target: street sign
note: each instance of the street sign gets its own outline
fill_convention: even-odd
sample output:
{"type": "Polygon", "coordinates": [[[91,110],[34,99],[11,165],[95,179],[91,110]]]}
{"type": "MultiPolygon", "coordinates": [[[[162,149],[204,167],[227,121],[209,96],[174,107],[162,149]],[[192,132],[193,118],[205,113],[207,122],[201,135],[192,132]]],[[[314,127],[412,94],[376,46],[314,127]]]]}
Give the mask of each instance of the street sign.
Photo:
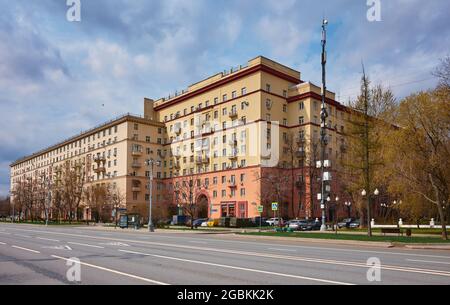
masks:
{"type": "Polygon", "coordinates": [[[264,208],[261,204],[261,206],[258,206],[258,211],[259,213],[263,213],[264,208]]]}
{"type": "Polygon", "coordinates": [[[278,211],[278,204],[279,203],[276,202],[272,203],[272,211],[278,211]]]}

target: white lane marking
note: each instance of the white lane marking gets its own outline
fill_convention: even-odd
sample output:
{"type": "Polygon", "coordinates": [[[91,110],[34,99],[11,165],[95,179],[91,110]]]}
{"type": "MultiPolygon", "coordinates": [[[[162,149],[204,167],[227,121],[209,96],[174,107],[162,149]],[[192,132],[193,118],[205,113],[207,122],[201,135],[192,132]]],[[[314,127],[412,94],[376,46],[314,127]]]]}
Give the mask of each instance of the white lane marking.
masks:
{"type": "Polygon", "coordinates": [[[71,251],[73,249],[66,245],[64,246],[46,246],[41,248],[45,249],[60,250],[67,250],[71,251]]]}
{"type": "Polygon", "coordinates": [[[119,242],[111,242],[107,243],[99,243],[102,245],[110,246],[125,247],[130,247],[128,246],[130,245],[119,242]]]}
{"type": "Polygon", "coordinates": [[[202,244],[207,244],[207,242],[200,241],[196,241],[192,240],[187,242],[191,243],[202,244]]]}
{"type": "MultiPolygon", "coordinates": [[[[191,249],[195,250],[215,252],[232,254],[252,256],[267,258],[272,258],[308,262],[327,264],[347,266],[355,267],[368,268],[368,267],[365,263],[324,259],[301,257],[285,256],[274,254],[265,254],[261,253],[232,250],[215,248],[211,248],[190,246],[143,241],[120,239],[115,238],[114,240],[120,240],[125,242],[138,243],[149,245],[154,245],[170,247],[174,248],[191,249]]],[[[444,271],[425,269],[396,266],[383,265],[380,269],[386,270],[399,271],[404,272],[419,273],[442,276],[450,277],[450,272],[444,271]]],[[[56,234],[102,240],[111,240],[111,238],[98,237],[85,235],[80,235],[63,233],[53,232],[55,233],[42,231],[44,232],[41,233],[56,234]]]]}
{"type": "Polygon", "coordinates": [[[450,265],[450,262],[444,262],[432,261],[418,260],[406,259],[406,261],[415,262],[420,262],[434,264],[441,264],[450,265]]]}
{"type": "MultiPolygon", "coordinates": [[[[395,255],[400,256],[419,257],[438,258],[449,259],[450,256],[444,256],[424,254],[419,254],[399,252],[375,251],[371,250],[367,250],[345,249],[341,248],[321,247],[307,246],[285,245],[281,245],[284,247],[289,247],[303,249],[308,249],[330,251],[330,252],[337,251],[345,252],[364,253],[374,254],[395,255]]],[[[251,242],[234,240],[216,239],[212,239],[198,238],[198,240],[211,241],[215,241],[219,243],[225,242],[226,243],[236,243],[256,245],[267,246],[273,246],[274,244],[263,243],[257,242],[251,242]]],[[[85,235],[81,235],[69,234],[61,232],[55,232],[36,230],[31,230],[12,228],[8,228],[13,230],[31,232],[35,233],[37,232],[47,234],[56,234],[79,237],[96,238],[101,238],[97,237],[85,235]]],[[[162,235],[157,237],[168,239],[183,239],[183,237],[179,237],[162,235]]],[[[122,239],[123,240],[129,242],[131,240],[122,239]]],[[[132,234],[127,232],[126,232],[123,234],[132,234]]],[[[85,234],[80,232],[79,232],[79,234],[85,234]]],[[[103,239],[109,239],[108,237],[103,239]]]]}
{"type": "Polygon", "coordinates": [[[6,245],[6,243],[0,242],[0,245],[6,245]]]}
{"type": "Polygon", "coordinates": [[[51,257],[67,261],[76,263],[80,263],[82,265],[93,268],[105,271],[124,276],[136,279],[150,283],[156,284],[159,285],[169,285],[169,284],[154,280],[130,274],[115,270],[103,267],[97,265],[89,264],[88,263],[75,261],[67,258],[61,257],[54,255],[51,256],[51,257]]]}
{"type": "Polygon", "coordinates": [[[31,236],[18,234],[13,234],[16,236],[26,238],[33,238],[31,236]]]}
{"type": "Polygon", "coordinates": [[[0,234],[9,235],[11,235],[11,233],[5,232],[0,232],[0,234]]]}
{"type": "Polygon", "coordinates": [[[229,269],[239,270],[251,272],[258,273],[273,275],[283,277],[293,278],[325,283],[331,284],[344,285],[354,285],[354,284],[342,282],[328,280],[316,278],[306,277],[297,275],[287,274],[280,273],[262,270],[234,266],[228,265],[219,264],[207,262],[194,260],[184,259],[173,257],[157,255],[138,252],[122,250],[118,250],[121,252],[139,255],[149,256],[159,258],[178,261],[186,262],[217,267],[229,269]]]}
{"type": "Polygon", "coordinates": [[[39,253],[37,254],[41,253],[41,252],[34,250],[30,249],[17,246],[13,245],[12,247],[18,249],[34,253],[39,253]]]}
{"type": "Polygon", "coordinates": [[[54,239],[50,239],[39,237],[35,238],[37,239],[46,241],[59,242],[61,241],[54,239]]]}
{"type": "Polygon", "coordinates": [[[293,249],[277,248],[268,248],[268,250],[278,251],[287,252],[297,252],[297,250],[293,249]]]}
{"type": "Polygon", "coordinates": [[[105,248],[101,246],[99,246],[93,245],[80,243],[72,242],[68,242],[68,244],[75,245],[83,246],[88,247],[103,249],[105,248]]]}

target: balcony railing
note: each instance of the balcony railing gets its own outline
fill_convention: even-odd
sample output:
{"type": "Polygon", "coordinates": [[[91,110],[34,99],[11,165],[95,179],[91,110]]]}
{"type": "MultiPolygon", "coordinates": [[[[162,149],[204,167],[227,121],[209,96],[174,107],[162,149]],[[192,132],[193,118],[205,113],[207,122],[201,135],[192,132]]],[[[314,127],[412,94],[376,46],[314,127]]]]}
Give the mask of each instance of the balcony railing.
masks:
{"type": "Polygon", "coordinates": [[[238,114],[237,110],[233,110],[229,113],[229,117],[231,118],[235,118],[239,115],[238,114]]]}
{"type": "Polygon", "coordinates": [[[106,172],[106,168],[103,166],[99,166],[93,170],[95,171],[93,172],[97,173],[106,172]]]}
{"type": "Polygon", "coordinates": [[[133,162],[132,165],[133,168],[141,168],[142,166],[143,165],[139,162],[133,162]]]}
{"type": "Polygon", "coordinates": [[[135,156],[141,156],[143,152],[142,149],[138,149],[140,150],[132,150],[132,155],[135,156]]]}
{"type": "Polygon", "coordinates": [[[99,156],[95,156],[94,158],[94,162],[98,162],[96,163],[102,162],[106,162],[106,157],[101,155],[99,156]]]}

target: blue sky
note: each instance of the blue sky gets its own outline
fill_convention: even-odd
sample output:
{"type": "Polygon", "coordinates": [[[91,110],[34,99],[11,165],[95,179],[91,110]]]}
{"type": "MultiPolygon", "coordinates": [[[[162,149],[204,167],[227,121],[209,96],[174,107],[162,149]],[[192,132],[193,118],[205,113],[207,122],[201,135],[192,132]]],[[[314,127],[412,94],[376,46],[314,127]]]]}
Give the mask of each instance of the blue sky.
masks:
{"type": "Polygon", "coordinates": [[[66,0],[0,0],[0,196],[9,192],[9,164],[18,158],[50,145],[81,131],[126,112],[141,113],[143,97],[159,98],[215,73],[246,62],[261,54],[301,71],[303,80],[320,83],[320,24],[324,14],[330,20],[328,81],[330,90],[335,91],[344,103],[358,91],[362,59],[373,82],[390,86],[399,98],[412,92],[432,87],[437,83],[430,73],[439,60],[449,53],[450,45],[450,2],[446,0],[381,0],[381,22],[369,22],[366,17],[368,7],[365,0],[318,1],[286,0],[81,0],[81,22],[68,22],[66,0]]]}

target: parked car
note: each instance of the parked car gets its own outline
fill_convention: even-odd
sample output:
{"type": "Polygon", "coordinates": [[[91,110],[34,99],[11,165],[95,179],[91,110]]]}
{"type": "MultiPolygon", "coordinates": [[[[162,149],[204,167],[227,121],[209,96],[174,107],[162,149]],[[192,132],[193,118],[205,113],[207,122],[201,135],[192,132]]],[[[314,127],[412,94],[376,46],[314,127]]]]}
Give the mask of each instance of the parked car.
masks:
{"type": "Polygon", "coordinates": [[[353,229],[359,228],[361,226],[360,221],[361,220],[354,220],[356,221],[352,221],[349,225],[348,228],[353,229]]]}
{"type": "Polygon", "coordinates": [[[308,221],[306,220],[293,220],[291,221],[290,221],[288,226],[290,229],[297,230],[302,230],[300,229],[308,224],[308,221]]]}
{"type": "Polygon", "coordinates": [[[261,225],[262,227],[266,227],[271,225],[268,223],[268,219],[263,217],[256,217],[251,220],[255,227],[259,227],[261,225]]]}
{"type": "Polygon", "coordinates": [[[304,224],[302,223],[300,227],[300,230],[305,231],[316,231],[320,230],[322,223],[322,222],[318,220],[316,221],[308,221],[305,223],[304,224]]]}
{"type": "Polygon", "coordinates": [[[345,219],[337,224],[338,228],[349,228],[350,223],[351,223],[356,220],[352,218],[348,218],[346,219],[345,219]]]}
{"type": "Polygon", "coordinates": [[[281,225],[283,225],[284,221],[282,218],[270,218],[270,219],[266,221],[270,226],[279,226],[281,221],[281,225]]]}
{"type": "Polygon", "coordinates": [[[199,227],[203,225],[201,224],[208,220],[207,218],[200,218],[202,219],[197,219],[193,221],[193,226],[194,228],[198,228],[199,227]]]}

